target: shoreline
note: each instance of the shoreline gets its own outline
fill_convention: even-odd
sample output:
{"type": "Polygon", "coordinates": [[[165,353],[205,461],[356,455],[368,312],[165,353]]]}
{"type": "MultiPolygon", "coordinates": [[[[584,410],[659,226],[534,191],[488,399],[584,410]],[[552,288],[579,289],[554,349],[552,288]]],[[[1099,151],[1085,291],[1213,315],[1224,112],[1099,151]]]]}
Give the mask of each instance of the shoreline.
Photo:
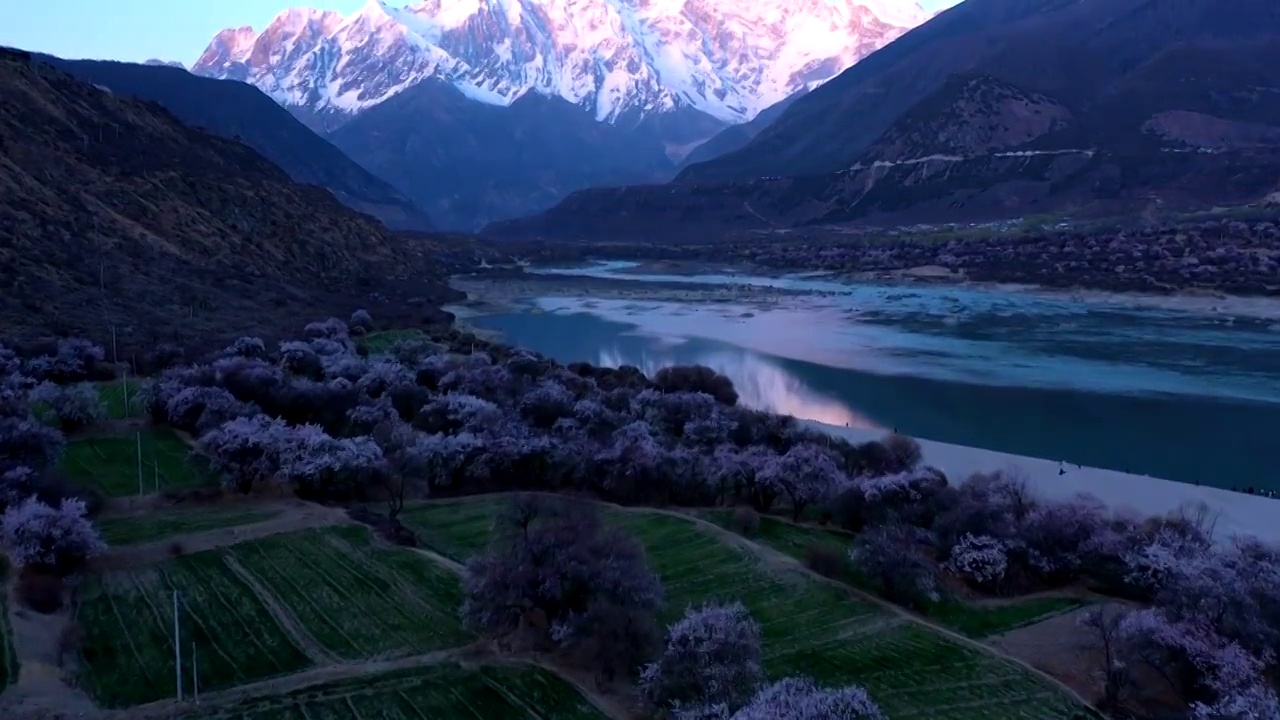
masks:
{"type": "MultiPolygon", "coordinates": [[[[1193,513],[1201,503],[1209,511],[1215,539],[1225,542],[1236,536],[1252,536],[1269,543],[1280,543],[1280,498],[1270,498],[1213,487],[1072,464],[925,439],[914,438],[921,447],[924,463],[943,471],[951,484],[960,483],[975,473],[1012,469],[1026,479],[1029,486],[1041,499],[1063,501],[1086,493],[1101,501],[1113,512],[1134,511],[1144,517],[1165,515],[1183,510],[1193,513]],[[1059,468],[1066,469],[1065,474],[1059,475],[1059,468]]],[[[804,426],[857,443],[881,439],[886,434],[880,431],[830,425],[808,420],[797,420],[804,426]]]]}
{"type": "MultiPolygon", "coordinates": [[[[623,287],[609,288],[610,283],[625,286],[645,285],[652,293],[664,289],[679,292],[695,287],[704,292],[718,292],[715,298],[702,297],[698,301],[716,301],[722,293],[770,293],[793,296],[838,294],[829,291],[793,289],[751,284],[709,285],[673,280],[665,282],[633,279],[627,275],[668,275],[675,278],[732,273],[758,278],[815,280],[854,286],[891,288],[916,286],[965,290],[1021,293],[1029,297],[1062,302],[1072,302],[1101,307],[1123,307],[1181,312],[1203,315],[1276,322],[1274,329],[1280,332],[1280,297],[1230,295],[1214,291],[1184,289],[1166,294],[1110,291],[1080,287],[1058,288],[1038,285],[970,280],[945,268],[928,266],[894,271],[871,271],[860,273],[843,273],[832,271],[785,271],[761,266],[703,264],[661,260],[639,262],[635,266],[618,269],[608,278],[568,273],[541,274],[524,271],[518,278],[502,278],[507,283],[561,283],[561,289],[594,283],[592,297],[599,297],[598,292],[612,292],[620,298],[629,296],[623,287]]],[[[607,261],[584,261],[547,266],[559,270],[590,270],[607,261]]],[[[479,273],[450,278],[450,283],[493,283],[497,281],[479,273]]],[[[746,302],[747,298],[737,298],[737,302],[746,302]]]]}
{"type": "MultiPolygon", "coordinates": [[[[1169,514],[1189,504],[1203,503],[1219,518],[1214,531],[1223,540],[1235,534],[1250,535],[1280,543],[1280,500],[1216,487],[1089,466],[1060,465],[1058,461],[972,446],[918,438],[927,463],[942,469],[954,484],[975,473],[1017,468],[1040,497],[1063,501],[1081,493],[1091,494],[1113,510],[1133,509],[1144,516],[1169,514]]],[[[734,296],[735,305],[750,305],[784,293],[768,287],[712,286],[680,285],[670,289],[663,283],[563,276],[527,276],[499,281],[471,275],[451,279],[451,284],[467,294],[467,300],[457,305],[460,328],[475,328],[470,319],[487,315],[520,312],[537,306],[536,299],[549,296],[645,302],[704,302],[734,296]]],[[[798,423],[856,442],[881,439],[887,430],[846,427],[797,418],[798,423]]],[[[501,332],[489,330],[493,338],[505,343],[501,332]]]]}

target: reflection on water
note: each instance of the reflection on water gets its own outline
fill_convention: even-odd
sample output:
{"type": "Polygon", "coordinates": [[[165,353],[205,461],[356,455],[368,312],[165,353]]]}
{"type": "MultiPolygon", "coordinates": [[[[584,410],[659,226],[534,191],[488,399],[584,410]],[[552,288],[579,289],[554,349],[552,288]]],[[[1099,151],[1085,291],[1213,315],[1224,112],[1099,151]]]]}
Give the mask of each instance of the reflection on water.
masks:
{"type": "Polygon", "coordinates": [[[509,341],[562,360],[635,365],[650,373],[667,364],[705,364],[730,377],[746,405],[835,424],[889,428],[930,439],[1210,485],[1277,487],[1280,452],[1273,435],[1280,422],[1280,335],[1261,313],[1234,313],[1172,297],[1167,305],[1129,304],[1122,298],[1081,300],[1005,288],[908,284],[895,286],[840,283],[834,278],[792,276],[773,278],[733,275],[643,275],[630,263],[611,263],[585,269],[551,270],[542,273],[631,280],[608,297],[529,297],[535,311],[476,318],[476,325],[502,332],[509,341]]]}
{"type": "Polygon", "coordinates": [[[754,354],[719,351],[700,353],[690,358],[677,359],[673,353],[644,352],[629,354],[615,346],[600,350],[597,364],[606,367],[635,366],[651,377],[660,368],[678,364],[702,364],[730,378],[740,397],[739,402],[745,406],[829,424],[872,429],[880,429],[878,425],[837,399],[816,391],[809,387],[796,375],[777,364],[754,354]]]}

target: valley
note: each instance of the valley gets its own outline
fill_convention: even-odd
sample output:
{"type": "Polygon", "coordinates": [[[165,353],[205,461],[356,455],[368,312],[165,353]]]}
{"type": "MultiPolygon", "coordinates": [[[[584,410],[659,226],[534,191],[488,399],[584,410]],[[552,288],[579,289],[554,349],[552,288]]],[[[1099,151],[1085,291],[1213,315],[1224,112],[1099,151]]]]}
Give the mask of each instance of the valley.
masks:
{"type": "Polygon", "coordinates": [[[0,27],[0,714],[4,719],[580,720],[1280,720],[1280,504],[1274,431],[1280,420],[1280,6],[1271,0],[804,0],[426,0],[179,4],[145,0],[131,5],[43,3],[15,9],[0,27]]]}

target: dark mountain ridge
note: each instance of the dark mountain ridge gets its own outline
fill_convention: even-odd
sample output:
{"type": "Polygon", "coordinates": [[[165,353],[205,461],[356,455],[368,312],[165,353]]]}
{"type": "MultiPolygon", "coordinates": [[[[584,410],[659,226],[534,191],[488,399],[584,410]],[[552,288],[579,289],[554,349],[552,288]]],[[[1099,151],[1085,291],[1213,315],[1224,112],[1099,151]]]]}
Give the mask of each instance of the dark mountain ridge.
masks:
{"type": "Polygon", "coordinates": [[[109,88],[114,92],[157,102],[188,124],[248,144],[286,171],[297,182],[326,187],[346,206],[376,216],[392,229],[422,230],[431,229],[430,217],[399,191],[343,154],[337,147],[315,133],[254,86],[232,80],[220,80],[194,75],[178,67],[101,61],[69,60],[43,55],[36,57],[85,81],[109,88]]]}
{"type": "Polygon", "coordinates": [[[105,342],[114,330],[121,348],[147,348],[162,340],[218,342],[229,332],[260,331],[266,336],[321,313],[350,313],[354,305],[376,305],[370,294],[401,286],[427,306],[390,302],[405,312],[428,317],[431,305],[453,295],[440,279],[449,269],[443,239],[400,238],[373,218],[344,207],[327,189],[298,183],[248,145],[186,125],[161,105],[100,89],[20,51],[0,49],[0,268],[0,325],[9,341],[75,333],[105,342]]]}
{"type": "MultiPolygon", "coordinates": [[[[597,122],[590,112],[559,98],[529,92],[507,107],[475,102],[447,82],[429,78],[355,117],[332,133],[329,138],[353,159],[393,184],[431,214],[443,228],[476,229],[491,221],[528,215],[551,207],[571,192],[596,185],[668,180],[675,172],[664,138],[676,134],[678,119],[670,118],[660,125],[647,120],[627,127],[597,122]]],[[[686,121],[696,123],[701,112],[686,121]]]]}
{"type": "Polygon", "coordinates": [[[682,231],[705,232],[719,228],[764,228],[863,221],[885,224],[999,219],[1040,212],[1069,212],[1081,215],[1194,209],[1259,201],[1277,190],[1280,146],[1273,142],[1280,121],[1280,6],[1260,0],[1244,0],[1225,9],[1207,0],[1123,0],[1108,6],[1091,0],[1069,3],[969,0],[914,31],[793,104],[749,145],[717,161],[688,167],[673,185],[586,193],[541,217],[495,226],[491,232],[541,235],[568,232],[625,232],[631,227],[678,223],[682,231]],[[920,96],[890,118],[888,108],[920,96]],[[955,72],[943,65],[944,57],[957,59],[955,72]],[[746,175],[749,179],[702,179],[746,175]],[[935,46],[956,50],[947,57],[935,46]],[[791,132],[797,121],[808,130],[791,132]]]}

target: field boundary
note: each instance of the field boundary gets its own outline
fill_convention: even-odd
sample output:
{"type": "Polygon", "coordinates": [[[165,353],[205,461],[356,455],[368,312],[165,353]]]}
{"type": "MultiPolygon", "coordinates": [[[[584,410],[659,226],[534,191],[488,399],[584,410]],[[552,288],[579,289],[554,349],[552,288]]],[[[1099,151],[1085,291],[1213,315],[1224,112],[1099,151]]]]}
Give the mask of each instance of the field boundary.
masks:
{"type": "MultiPolygon", "coordinates": [[[[1068,685],[1021,659],[990,645],[964,635],[863,590],[824,576],[810,569],[800,561],[776,549],[753,541],[696,515],[689,511],[641,506],[626,506],[596,499],[579,499],[606,508],[631,514],[660,514],[689,521],[706,534],[730,546],[749,553],[767,566],[783,567],[791,571],[799,571],[811,579],[844,590],[857,599],[887,611],[938,634],[957,644],[1009,663],[1027,672],[1050,687],[1065,694],[1075,702],[1099,717],[1105,717],[1097,707],[1068,685]]],[[[475,501],[479,498],[499,498],[527,494],[555,497],[564,497],[555,493],[511,491],[428,500],[419,505],[431,505],[475,501]]]]}

